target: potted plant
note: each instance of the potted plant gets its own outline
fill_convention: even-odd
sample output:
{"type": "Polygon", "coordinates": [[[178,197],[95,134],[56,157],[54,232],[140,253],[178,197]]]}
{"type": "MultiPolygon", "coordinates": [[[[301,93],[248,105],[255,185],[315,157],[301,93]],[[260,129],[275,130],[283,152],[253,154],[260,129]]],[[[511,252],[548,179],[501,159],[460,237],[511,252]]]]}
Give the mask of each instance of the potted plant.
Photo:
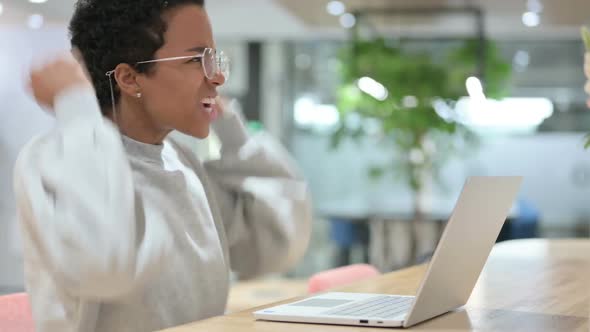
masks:
{"type": "MultiPolygon", "coordinates": [[[[468,39],[459,47],[453,49],[446,55],[435,58],[425,53],[404,51],[403,44],[391,46],[384,38],[372,40],[354,40],[342,53],[342,84],[338,91],[338,108],[342,122],[332,136],[332,146],[336,148],[345,137],[356,139],[370,135],[377,136],[380,142],[392,148],[390,163],[372,166],[368,175],[376,179],[392,171],[397,179],[406,184],[414,195],[414,222],[422,221],[427,208],[428,187],[434,182],[440,182],[440,171],[447,161],[475,141],[475,135],[464,126],[456,121],[452,113],[453,104],[461,97],[466,95],[465,84],[467,78],[476,75],[478,70],[477,41],[468,39]],[[362,126],[349,126],[351,116],[378,124],[379,131],[370,133],[362,126]]],[[[507,92],[507,84],[511,71],[510,64],[501,59],[493,42],[486,42],[486,95],[497,98],[507,92]]],[[[410,259],[416,260],[416,247],[413,243],[410,259]]],[[[411,236],[415,237],[415,223],[413,223],[411,236]]]]}

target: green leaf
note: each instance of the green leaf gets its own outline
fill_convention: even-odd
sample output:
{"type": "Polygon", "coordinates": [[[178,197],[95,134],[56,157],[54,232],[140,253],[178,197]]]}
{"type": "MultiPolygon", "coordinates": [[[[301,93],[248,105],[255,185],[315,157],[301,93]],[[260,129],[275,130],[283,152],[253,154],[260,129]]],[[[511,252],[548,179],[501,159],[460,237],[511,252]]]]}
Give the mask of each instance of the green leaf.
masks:
{"type": "MultiPolygon", "coordinates": [[[[468,77],[477,74],[479,41],[470,39],[460,43],[446,54],[430,54],[403,48],[401,43],[393,44],[381,38],[373,40],[354,39],[340,52],[341,68],[340,66],[341,84],[337,93],[337,105],[342,123],[340,128],[332,134],[332,148],[337,147],[344,138],[360,143],[367,134],[364,124],[357,128],[346,127],[346,119],[353,114],[360,116],[361,120],[379,121],[380,136],[396,150],[393,163],[385,170],[393,175],[394,180],[403,180],[414,192],[422,187],[421,179],[415,174],[419,167],[409,162],[408,155],[413,149],[423,149],[423,140],[427,138],[433,148],[433,154],[427,156],[427,162],[433,169],[433,177],[441,176],[438,170],[452,157],[466,155],[475,148],[476,144],[471,143],[476,136],[459,123],[442,119],[431,104],[435,100],[440,99],[453,103],[465,94],[465,82],[468,77]],[[366,76],[382,84],[390,92],[385,101],[378,100],[360,90],[357,85],[359,79],[366,76]],[[407,97],[413,96],[417,102],[413,107],[408,106],[407,97]]],[[[503,58],[500,51],[493,42],[487,40],[486,49],[485,88],[487,96],[499,98],[507,94],[512,68],[510,62],[503,58]]],[[[382,167],[372,167],[369,172],[369,176],[374,179],[382,176],[385,171],[382,167]]]]}
{"type": "Polygon", "coordinates": [[[380,178],[382,178],[385,173],[385,169],[383,167],[379,167],[375,166],[369,169],[369,176],[372,180],[376,180],[380,178]]]}

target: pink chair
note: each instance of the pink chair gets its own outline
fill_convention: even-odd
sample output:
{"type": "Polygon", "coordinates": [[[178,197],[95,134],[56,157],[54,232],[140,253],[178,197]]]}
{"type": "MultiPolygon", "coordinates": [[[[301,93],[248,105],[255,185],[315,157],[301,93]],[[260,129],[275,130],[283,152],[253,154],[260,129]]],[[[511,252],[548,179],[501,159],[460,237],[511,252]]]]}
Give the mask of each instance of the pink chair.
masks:
{"type": "Polygon", "coordinates": [[[25,293],[20,293],[4,296],[0,296],[0,331],[5,332],[34,332],[34,322],[30,305],[27,294],[25,293]]]}
{"type": "Polygon", "coordinates": [[[356,264],[324,271],[313,275],[308,281],[308,293],[315,293],[324,291],[335,287],[342,286],[358,281],[379,275],[379,271],[373,266],[366,264],[356,264]]]}

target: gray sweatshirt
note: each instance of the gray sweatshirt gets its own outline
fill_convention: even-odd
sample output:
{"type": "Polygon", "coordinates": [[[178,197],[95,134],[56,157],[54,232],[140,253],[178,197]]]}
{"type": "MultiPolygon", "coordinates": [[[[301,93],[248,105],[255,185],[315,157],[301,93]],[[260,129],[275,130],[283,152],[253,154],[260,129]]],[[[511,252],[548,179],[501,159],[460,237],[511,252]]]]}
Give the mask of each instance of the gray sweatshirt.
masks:
{"type": "Polygon", "coordinates": [[[88,89],[74,88],[62,93],[55,101],[57,124],[52,131],[31,141],[21,152],[15,168],[15,190],[23,239],[26,283],[38,332],[102,331],[153,331],[223,314],[227,300],[230,270],[245,278],[289,269],[303,254],[308,244],[311,227],[311,207],[307,188],[284,150],[266,137],[249,137],[237,115],[229,111],[214,126],[222,144],[221,159],[204,163],[186,146],[169,138],[161,145],[148,145],[120,135],[117,129],[101,115],[94,92],[88,89]]]}

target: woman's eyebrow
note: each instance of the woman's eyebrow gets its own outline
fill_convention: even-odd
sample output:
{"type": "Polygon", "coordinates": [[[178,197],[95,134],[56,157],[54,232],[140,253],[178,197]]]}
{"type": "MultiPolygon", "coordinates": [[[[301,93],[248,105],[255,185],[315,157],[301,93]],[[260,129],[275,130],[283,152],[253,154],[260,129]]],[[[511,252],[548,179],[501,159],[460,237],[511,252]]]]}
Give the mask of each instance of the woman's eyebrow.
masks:
{"type": "Polygon", "coordinates": [[[199,46],[197,47],[191,48],[186,50],[186,52],[204,52],[206,48],[207,47],[199,46]]]}

